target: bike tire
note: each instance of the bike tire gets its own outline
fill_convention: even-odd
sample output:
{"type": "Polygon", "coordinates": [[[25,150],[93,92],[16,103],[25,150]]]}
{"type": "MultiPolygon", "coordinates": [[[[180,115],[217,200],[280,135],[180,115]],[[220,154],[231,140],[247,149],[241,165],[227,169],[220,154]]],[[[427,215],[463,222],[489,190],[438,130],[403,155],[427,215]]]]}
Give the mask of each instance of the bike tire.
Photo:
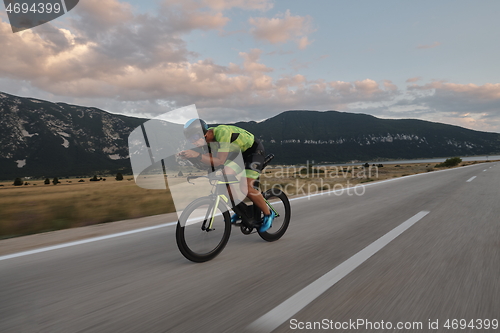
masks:
{"type": "Polygon", "coordinates": [[[177,226],[176,233],[176,239],[178,248],[185,258],[194,262],[205,262],[213,259],[224,249],[229,239],[231,230],[230,216],[224,204],[220,203],[217,208],[212,231],[205,231],[200,228],[206,215],[209,216],[215,204],[215,200],[209,197],[205,197],[196,200],[189,204],[180,216],[177,226]]]}
{"type": "Polygon", "coordinates": [[[284,192],[277,188],[272,188],[263,193],[264,198],[269,202],[270,202],[274,209],[278,211],[279,215],[274,220],[271,228],[264,232],[258,232],[261,238],[265,240],[270,242],[275,241],[281,238],[285,233],[289,225],[290,220],[291,216],[291,209],[290,204],[288,198],[284,192]]]}

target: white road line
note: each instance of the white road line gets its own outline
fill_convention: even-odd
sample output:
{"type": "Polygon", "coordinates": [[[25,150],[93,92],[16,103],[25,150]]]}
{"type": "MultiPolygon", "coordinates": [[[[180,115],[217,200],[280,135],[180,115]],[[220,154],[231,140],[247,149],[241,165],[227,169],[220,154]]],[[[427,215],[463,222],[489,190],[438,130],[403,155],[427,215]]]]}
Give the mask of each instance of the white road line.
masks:
{"type": "Polygon", "coordinates": [[[281,325],[286,321],[313,301],[377,252],[429,213],[428,211],[421,211],[368,246],[309,285],[248,326],[249,330],[255,332],[271,332],[281,325]]]}
{"type": "Polygon", "coordinates": [[[476,177],[477,176],[474,176],[472,177],[465,182],[470,182],[474,180],[476,177]]]}
{"type": "Polygon", "coordinates": [[[176,225],[178,222],[173,222],[150,227],[142,228],[124,232],[103,236],[86,239],[78,241],[70,242],[47,247],[16,253],[8,255],[0,256],[0,261],[18,257],[20,257],[44,252],[73,246],[77,245],[84,244],[107,239],[123,236],[132,234],[156,229],[168,226],[176,225]]]}

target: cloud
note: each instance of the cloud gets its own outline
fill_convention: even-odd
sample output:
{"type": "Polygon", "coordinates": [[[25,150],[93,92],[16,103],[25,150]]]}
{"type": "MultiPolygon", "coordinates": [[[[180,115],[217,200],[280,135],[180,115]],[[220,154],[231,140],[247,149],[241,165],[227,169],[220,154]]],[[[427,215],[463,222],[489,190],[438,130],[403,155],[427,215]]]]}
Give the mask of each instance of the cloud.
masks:
{"type": "Polygon", "coordinates": [[[483,85],[450,83],[443,81],[436,81],[420,85],[415,84],[408,86],[407,94],[404,99],[399,100],[387,109],[389,109],[397,112],[388,112],[388,116],[408,117],[413,115],[418,118],[427,120],[447,123],[478,130],[483,130],[500,132],[500,83],[487,83],[483,85]]]}
{"type": "Polygon", "coordinates": [[[397,86],[392,83],[392,81],[388,80],[383,80],[383,85],[385,89],[385,90],[390,91],[396,91],[398,90],[397,86]]]}
{"type": "Polygon", "coordinates": [[[203,0],[199,1],[189,0],[164,0],[161,4],[161,13],[171,27],[178,32],[188,32],[196,29],[207,30],[215,29],[220,30],[231,20],[224,16],[223,12],[234,8],[238,8],[246,10],[255,10],[266,11],[272,8],[273,4],[268,0],[203,0]]]}
{"type": "Polygon", "coordinates": [[[307,36],[303,36],[297,41],[298,47],[299,49],[303,50],[312,43],[308,38],[307,36]]]}
{"type": "MultiPolygon", "coordinates": [[[[409,90],[418,91],[435,92],[427,97],[452,99],[456,102],[452,104],[460,104],[466,107],[471,104],[480,105],[478,104],[500,103],[500,83],[492,84],[494,83],[487,83],[481,86],[474,84],[461,84],[449,83],[442,81],[437,81],[423,85],[413,85],[409,87],[409,90]]],[[[475,112],[472,109],[471,112],[475,112]]]]}
{"type": "Polygon", "coordinates": [[[417,49],[425,49],[434,48],[441,45],[443,43],[435,41],[437,42],[435,42],[431,44],[423,45],[419,45],[418,44],[417,49]]]}
{"type": "Polygon", "coordinates": [[[219,10],[226,10],[234,8],[240,8],[248,10],[256,10],[265,11],[269,10],[273,8],[273,3],[268,0],[203,0],[201,3],[207,7],[219,10]]]}
{"type": "Polygon", "coordinates": [[[221,11],[211,10],[202,10],[205,8],[202,3],[190,1],[174,1],[171,0],[163,2],[160,12],[161,16],[166,20],[162,20],[167,28],[168,26],[173,33],[186,33],[197,29],[204,30],[221,29],[229,22],[229,18],[225,17],[221,11]]]}
{"type": "Polygon", "coordinates": [[[419,77],[412,77],[414,78],[410,78],[406,80],[406,83],[413,83],[421,80],[423,78],[419,77]]]}
{"type": "Polygon", "coordinates": [[[288,9],[284,14],[280,14],[273,18],[260,17],[256,18],[250,18],[248,22],[254,27],[249,32],[257,39],[266,41],[273,44],[285,43],[289,41],[295,41],[300,49],[304,49],[311,43],[306,36],[313,32],[312,25],[312,18],[309,16],[292,16],[288,9]]]}
{"type": "Polygon", "coordinates": [[[265,64],[258,63],[262,51],[258,49],[252,49],[249,53],[241,52],[239,54],[244,60],[243,66],[244,70],[243,74],[244,73],[251,74],[257,73],[255,74],[266,72],[271,72],[274,70],[264,65],[265,64]]]}
{"type": "Polygon", "coordinates": [[[91,31],[95,33],[109,29],[122,23],[129,22],[134,16],[131,5],[125,2],[120,2],[116,0],[85,0],[78,4],[78,15],[82,18],[79,22],[82,29],[88,32],[91,31]]]}

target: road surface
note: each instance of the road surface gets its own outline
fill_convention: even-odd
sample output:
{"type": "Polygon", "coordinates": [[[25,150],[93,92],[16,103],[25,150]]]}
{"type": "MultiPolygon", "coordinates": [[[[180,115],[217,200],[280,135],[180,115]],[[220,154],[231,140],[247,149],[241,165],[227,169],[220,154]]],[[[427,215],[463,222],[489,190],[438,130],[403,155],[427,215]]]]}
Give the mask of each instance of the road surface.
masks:
{"type": "Polygon", "coordinates": [[[190,263],[176,250],[174,225],[25,255],[0,257],[0,332],[289,332],[293,331],[428,332],[451,332],[453,325],[468,324],[461,332],[484,332],[487,323],[493,333],[494,322],[500,318],[500,164],[488,163],[367,184],[362,195],[334,194],[294,199],[292,203],[292,222],[283,239],[268,244],[255,235],[245,236],[234,228],[227,247],[215,260],[201,264],[190,263]]]}

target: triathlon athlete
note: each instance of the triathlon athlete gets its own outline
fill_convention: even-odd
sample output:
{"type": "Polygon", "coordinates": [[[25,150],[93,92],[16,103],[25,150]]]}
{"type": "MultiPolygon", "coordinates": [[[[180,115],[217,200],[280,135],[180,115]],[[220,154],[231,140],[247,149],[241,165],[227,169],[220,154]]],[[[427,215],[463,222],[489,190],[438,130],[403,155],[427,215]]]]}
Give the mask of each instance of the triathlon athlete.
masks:
{"type": "MultiPolygon", "coordinates": [[[[264,148],[262,144],[259,140],[255,139],[254,135],[243,129],[235,126],[227,125],[221,125],[209,128],[207,124],[201,119],[190,119],[184,126],[184,135],[189,141],[198,147],[204,146],[208,143],[219,143],[219,148],[215,156],[209,152],[205,154],[192,150],[185,150],[178,154],[183,158],[196,160],[206,165],[219,166],[224,166],[224,173],[230,175],[237,175],[242,171],[238,165],[232,160],[234,155],[239,153],[234,148],[239,148],[242,153],[245,170],[245,175],[241,179],[240,184],[240,188],[243,193],[247,193],[247,196],[264,214],[262,225],[258,228],[260,232],[265,232],[271,227],[275,214],[268,207],[260,191],[254,188],[254,183],[261,173],[265,157],[264,148]]],[[[242,218],[235,213],[231,218],[231,222],[234,223],[242,218]]]]}

